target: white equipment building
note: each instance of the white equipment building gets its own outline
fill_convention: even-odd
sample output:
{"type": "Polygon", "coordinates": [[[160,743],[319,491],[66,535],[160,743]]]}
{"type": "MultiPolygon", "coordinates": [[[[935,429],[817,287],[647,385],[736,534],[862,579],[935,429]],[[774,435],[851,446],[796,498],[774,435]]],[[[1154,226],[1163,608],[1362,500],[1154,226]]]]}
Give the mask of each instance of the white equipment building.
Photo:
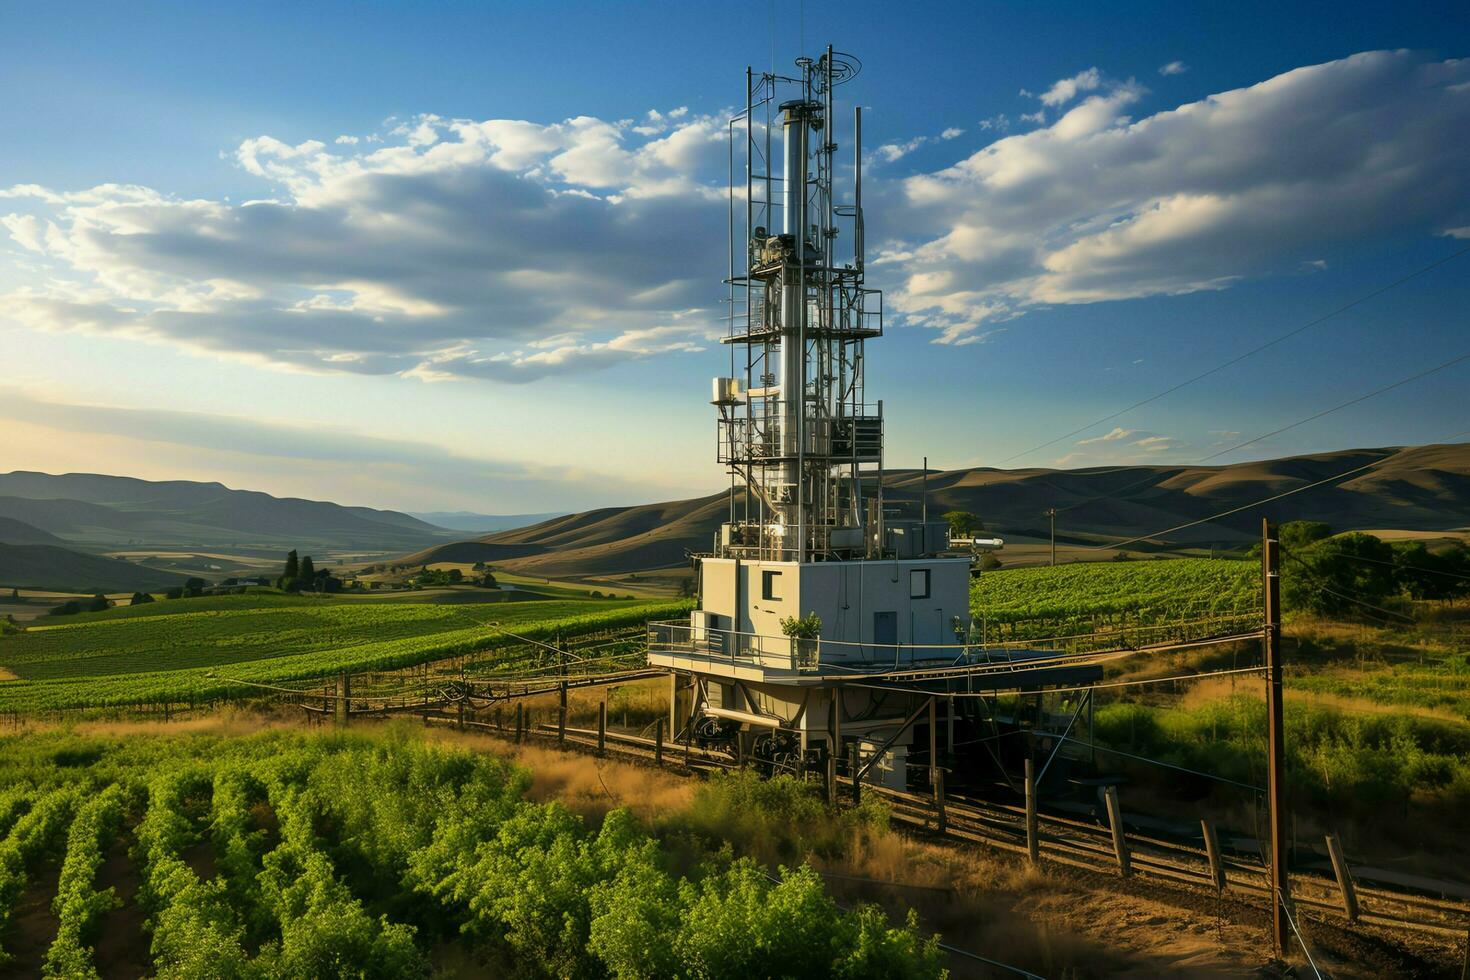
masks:
{"type": "Polygon", "coordinates": [[[944,693],[993,686],[1016,691],[1028,662],[995,664],[994,653],[971,644],[969,588],[975,542],[950,542],[948,523],[922,514],[900,520],[885,512],[883,402],[868,402],[865,344],[883,335],[882,293],[865,285],[861,108],[851,109],[850,167],[840,157],[833,94],[861,68],[857,59],[828,49],[819,59],[799,58],[796,77],[747,73],[747,106],[730,121],[731,155],[728,375],[714,379],[712,403],[718,411],[718,458],[731,476],[730,511],[708,554],[696,557],[699,604],[688,622],[650,624],[648,661],[677,674],[670,730],[706,743],[724,741],[737,755],[800,771],[832,758],[862,779],[903,788],[920,716],[927,710],[928,746],[918,748],[924,768],[935,766],[940,726],[952,748],[957,707],[944,693]]]}

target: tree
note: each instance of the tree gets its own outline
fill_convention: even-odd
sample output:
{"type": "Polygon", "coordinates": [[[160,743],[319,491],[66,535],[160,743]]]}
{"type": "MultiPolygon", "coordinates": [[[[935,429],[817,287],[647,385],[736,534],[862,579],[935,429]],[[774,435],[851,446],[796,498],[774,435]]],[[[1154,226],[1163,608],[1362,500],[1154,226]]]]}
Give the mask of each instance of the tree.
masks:
{"type": "Polygon", "coordinates": [[[1401,589],[1413,599],[1426,600],[1451,600],[1470,591],[1470,578],[1466,578],[1469,552],[1462,544],[1442,552],[1432,552],[1422,541],[1403,541],[1392,544],[1395,578],[1401,589]]]}
{"type": "Polygon", "coordinates": [[[1278,534],[1281,545],[1288,550],[1303,550],[1331,536],[1331,527],[1327,523],[1305,520],[1284,522],[1278,529],[1278,534]]]}
{"type": "Polygon", "coordinates": [[[203,589],[209,584],[204,579],[196,577],[187,578],[184,588],[184,594],[189,597],[196,597],[202,594],[203,589]]]}
{"type": "Polygon", "coordinates": [[[154,602],[153,596],[148,592],[135,592],[131,598],[130,605],[139,605],[154,602]]]}
{"type": "Polygon", "coordinates": [[[111,602],[100,592],[95,594],[91,600],[85,605],[85,611],[91,612],[104,611],[111,607],[111,602]]]}
{"type": "Polygon", "coordinates": [[[311,556],[307,555],[300,559],[299,573],[297,577],[304,580],[309,584],[315,577],[315,570],[313,560],[311,556]]]}
{"type": "Polygon", "coordinates": [[[288,580],[297,578],[300,574],[300,570],[297,551],[293,549],[288,553],[283,572],[282,578],[288,580]]]}
{"type": "Polygon", "coordinates": [[[947,511],[941,516],[949,523],[952,536],[958,538],[970,538],[985,530],[983,523],[977,515],[968,511],[956,510],[947,511]]]}
{"type": "Polygon", "coordinates": [[[1377,607],[1398,593],[1401,587],[1395,577],[1394,553],[1391,547],[1373,535],[1362,533],[1351,533],[1320,540],[1303,552],[1288,552],[1295,558],[1286,563],[1282,577],[1282,598],[1286,607],[1328,616],[1371,613],[1363,604],[1377,607]]]}
{"type": "Polygon", "coordinates": [[[992,571],[1000,569],[1004,563],[992,552],[986,551],[982,556],[979,563],[980,571],[992,571]]]}

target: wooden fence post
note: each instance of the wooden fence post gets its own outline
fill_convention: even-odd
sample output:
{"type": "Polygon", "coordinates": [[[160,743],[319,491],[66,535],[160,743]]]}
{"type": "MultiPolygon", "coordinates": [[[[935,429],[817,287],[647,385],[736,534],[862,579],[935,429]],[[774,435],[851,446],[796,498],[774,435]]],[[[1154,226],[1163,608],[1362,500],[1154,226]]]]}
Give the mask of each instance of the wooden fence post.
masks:
{"type": "Polygon", "coordinates": [[[656,767],[662,768],[663,763],[664,728],[665,720],[661,715],[656,721],[655,745],[654,754],[656,767]]]}
{"type": "Polygon", "coordinates": [[[937,816],[937,826],[939,833],[943,834],[947,832],[947,818],[945,802],[944,778],[944,769],[937,769],[935,776],[935,790],[934,799],[937,816]]]}
{"type": "Polygon", "coordinates": [[[515,740],[518,745],[524,741],[525,714],[525,707],[524,703],[518,701],[516,707],[515,740]]]}
{"type": "Polygon", "coordinates": [[[860,747],[857,741],[854,741],[851,754],[851,777],[853,801],[854,805],[859,805],[861,796],[860,783],[860,747]]]}
{"type": "Polygon", "coordinates": [[[835,751],[829,751],[826,756],[825,781],[825,795],[827,804],[836,806],[837,801],[837,795],[836,756],[835,751]]]}
{"type": "Polygon", "coordinates": [[[343,671],[339,678],[339,695],[337,703],[337,717],[338,723],[345,726],[348,722],[350,714],[351,682],[351,675],[343,671]]]}
{"type": "Polygon", "coordinates": [[[1226,887],[1226,877],[1218,842],[1217,832],[1214,826],[1206,820],[1201,820],[1201,829],[1209,867],[1209,877],[1218,893],[1222,893],[1226,887]]]}
{"type": "Polygon", "coordinates": [[[1131,873],[1131,866],[1122,819],[1120,803],[1116,786],[1108,786],[1105,790],[1105,797],[1115,852],[1121,876],[1127,878],[1131,873]]]}
{"type": "Polygon", "coordinates": [[[607,701],[599,702],[598,719],[597,744],[597,752],[599,756],[605,754],[606,736],[607,706],[607,701]]]}
{"type": "Polygon", "coordinates": [[[559,687],[558,732],[557,737],[559,745],[565,743],[567,717],[568,713],[568,690],[566,681],[561,681],[559,687]]]}
{"type": "Polygon", "coordinates": [[[1342,894],[1344,909],[1349,922],[1357,922],[1359,917],[1359,908],[1354,881],[1337,837],[1329,834],[1326,838],[1326,843],[1336,879],[1342,894]]]}
{"type": "Polygon", "coordinates": [[[1034,761],[1029,755],[1025,760],[1024,779],[1025,801],[1025,824],[1028,858],[1033,865],[1039,863],[1039,829],[1037,789],[1034,768],[1034,761]]]}

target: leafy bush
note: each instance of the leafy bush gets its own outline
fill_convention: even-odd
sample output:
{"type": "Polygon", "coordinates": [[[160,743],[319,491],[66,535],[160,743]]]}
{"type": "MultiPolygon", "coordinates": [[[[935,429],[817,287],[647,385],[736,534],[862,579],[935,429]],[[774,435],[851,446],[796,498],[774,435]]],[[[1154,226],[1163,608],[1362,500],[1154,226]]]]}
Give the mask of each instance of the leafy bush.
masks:
{"type": "Polygon", "coordinates": [[[58,891],[52,906],[58,920],[57,934],[50,947],[44,967],[46,977],[88,978],[97,976],[91,944],[102,914],[121,905],[112,887],[98,892],[96,878],[107,852],[121,825],[128,793],[122,784],[115,783],[108,786],[80,808],[68,831],[66,850],[58,881],[58,891]]]}
{"type": "MultiPolygon", "coordinates": [[[[75,804],[75,794],[69,787],[45,793],[34,800],[30,808],[16,820],[7,837],[0,844],[0,935],[4,931],[14,904],[26,888],[28,868],[33,861],[47,850],[66,827],[75,804]]],[[[10,958],[0,948],[0,966],[10,958]]]]}
{"type": "MultiPolygon", "coordinates": [[[[459,932],[466,950],[527,976],[584,977],[750,976],[935,977],[943,974],[937,942],[923,937],[914,919],[893,925],[878,908],[838,909],[812,870],[800,867],[772,877],[749,859],[731,860],[727,844],[685,877],[670,869],[677,859],[626,811],[613,810],[596,829],[561,806],[527,801],[528,773],[488,756],[408,739],[401,728],[383,737],[274,733],[230,739],[184,735],[97,739],[51,734],[0,737],[0,824],[16,816],[0,850],[0,897],[10,902],[23,886],[23,868],[63,833],[75,802],[86,799],[71,825],[56,908],[63,921],[47,969],[55,977],[94,974],[88,933],[113,898],[96,890],[96,871],[132,797],[131,785],[146,786],[146,807],[134,836],[142,883],[139,897],[152,932],[153,972],[162,977],[426,976],[428,949],[459,932]],[[208,828],[220,874],[205,882],[185,860],[208,828]],[[280,837],[263,833],[258,813],[264,805],[277,818],[280,837]]],[[[771,828],[788,821],[835,823],[837,833],[855,833],[883,818],[877,808],[836,821],[806,789],[788,779],[765,787],[746,774],[718,781],[704,805],[717,816],[730,807],[747,807],[771,828]]]]}
{"type": "Polygon", "coordinates": [[[806,853],[835,856],[857,835],[878,835],[888,828],[889,813],[883,804],[872,794],[866,794],[860,807],[843,809],[827,805],[814,785],[784,774],[765,780],[750,771],[714,772],[696,788],[694,800],[680,819],[679,829],[696,834],[708,843],[728,841],[744,851],[762,853],[775,860],[790,861],[806,853]]]}
{"type": "Polygon", "coordinates": [[[798,639],[817,639],[820,635],[823,620],[814,612],[809,612],[806,616],[800,617],[787,616],[781,619],[780,624],[781,631],[785,636],[798,639]]]}

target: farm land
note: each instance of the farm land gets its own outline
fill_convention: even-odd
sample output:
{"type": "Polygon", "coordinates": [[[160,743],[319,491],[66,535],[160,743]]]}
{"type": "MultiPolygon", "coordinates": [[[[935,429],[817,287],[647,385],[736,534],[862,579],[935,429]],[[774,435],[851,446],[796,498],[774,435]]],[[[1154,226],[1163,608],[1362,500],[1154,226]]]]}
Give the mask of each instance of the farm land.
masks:
{"type": "MultiPolygon", "coordinates": [[[[671,895],[683,921],[739,900],[842,921],[842,961],[855,977],[876,963],[917,977],[965,967],[933,946],[933,936],[984,935],[1016,961],[1047,974],[1088,964],[1186,974],[1189,962],[1225,970],[1251,961],[1251,930],[1139,895],[1119,897],[1112,912],[1170,924],[1135,930],[1139,944],[1104,948],[1119,919],[1100,914],[1096,882],[1039,880],[1022,865],[911,839],[889,828],[880,803],[818,817],[832,833],[803,839],[793,815],[826,806],[810,787],[737,775],[696,786],[630,766],[394,724],[342,735],[307,734],[297,721],[241,708],[206,711],[209,701],[248,702],[251,683],[297,683],[334,672],[401,669],[471,652],[490,659],[524,639],[567,640],[679,615],[687,603],[579,598],[484,604],[287,595],[268,591],[165,601],[37,622],[0,638],[0,705],[17,730],[5,739],[6,783],[21,788],[0,799],[10,921],[0,945],[36,968],[84,970],[123,921],[133,930],[126,953],[139,970],[192,976],[189,956],[204,943],[238,960],[243,975],[298,975],[329,947],[392,969],[478,976],[521,961],[527,948],[549,949],[548,972],[616,972],[616,931],[657,929],[653,910],[634,902],[615,929],[599,899],[634,881],[671,895]],[[544,841],[547,856],[483,861],[472,875],[444,871],[456,857],[426,850],[461,799],[473,798],[486,823],[454,831],[460,846],[483,854],[516,839],[544,841]],[[565,875],[580,881],[579,900],[560,892],[533,910],[490,901],[497,891],[565,875]],[[131,709],[160,701],[178,703],[181,717],[168,725],[126,721],[131,709]],[[332,773],[351,770],[382,802],[377,806],[332,773]],[[433,923],[405,910],[428,901],[433,923]],[[286,882],[310,874],[311,894],[286,882]],[[364,850],[367,833],[393,842],[364,850]],[[444,804],[432,816],[420,797],[444,804]]],[[[1300,835],[1337,832],[1355,857],[1431,874],[1466,857],[1454,828],[1470,797],[1465,610],[1455,603],[1407,602],[1415,621],[1386,624],[1297,613],[1287,620],[1289,764],[1300,835]]],[[[1188,558],[994,571],[976,580],[971,601],[993,644],[1252,615],[1259,602],[1256,563],[1188,558]]],[[[1100,696],[1094,726],[1099,745],[1246,782],[1259,782],[1264,749],[1264,705],[1256,674],[1100,696]]],[[[1125,763],[1133,805],[1182,818],[1204,806],[1249,828],[1250,804],[1227,788],[1195,787],[1195,801],[1182,803],[1168,775],[1125,763]]],[[[1107,666],[1109,681],[1230,669],[1258,662],[1258,643],[1122,661],[1107,666]]],[[[667,710],[667,684],[642,681],[610,691],[609,722],[637,733],[667,710]]],[[[701,939],[675,929],[659,955],[696,957],[701,939]]],[[[569,724],[590,724],[598,697],[573,696],[569,724]]],[[[1340,935],[1343,976],[1366,953],[1340,935]]]]}

